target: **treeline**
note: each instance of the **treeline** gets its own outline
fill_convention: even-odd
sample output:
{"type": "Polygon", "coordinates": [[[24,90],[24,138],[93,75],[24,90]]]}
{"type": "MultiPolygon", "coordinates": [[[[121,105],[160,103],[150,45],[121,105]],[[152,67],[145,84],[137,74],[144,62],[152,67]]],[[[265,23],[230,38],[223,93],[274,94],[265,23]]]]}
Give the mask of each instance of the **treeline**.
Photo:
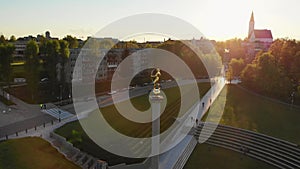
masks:
{"type": "Polygon", "coordinates": [[[14,40],[15,42],[15,38],[13,35],[8,41],[2,34],[0,37],[0,80],[6,83],[1,85],[8,85],[8,87],[10,83],[9,83],[12,79],[12,69],[11,65],[14,51],[15,50],[15,46],[13,44],[14,40]]]}
{"type": "Polygon", "coordinates": [[[244,85],[258,92],[263,93],[270,96],[278,98],[289,103],[297,101],[297,103],[300,103],[299,101],[294,99],[299,99],[300,91],[300,42],[293,40],[283,39],[275,40],[267,52],[262,52],[258,53],[253,61],[244,68],[241,74],[242,81],[244,85]]]}
{"type": "Polygon", "coordinates": [[[247,49],[245,44],[247,40],[233,39],[223,42],[216,42],[216,49],[225,57],[227,57],[229,63],[227,73],[227,78],[229,81],[237,77],[241,77],[242,85],[256,92],[290,103],[295,103],[300,104],[300,42],[288,39],[279,39],[275,40],[267,51],[257,53],[253,59],[247,55],[247,49]],[[228,52],[228,56],[224,51],[224,50],[228,52]]]}
{"type": "MultiPolygon", "coordinates": [[[[51,95],[57,95],[58,90],[65,90],[70,91],[70,85],[67,85],[66,76],[67,67],[66,69],[67,62],[70,54],[69,48],[76,48],[79,46],[78,41],[75,37],[69,35],[64,38],[59,40],[55,39],[47,38],[42,36],[40,39],[33,38],[27,42],[26,48],[24,52],[24,59],[23,57],[24,64],[22,67],[22,73],[19,72],[21,76],[25,78],[27,83],[27,89],[30,91],[32,100],[36,99],[40,93],[41,87],[49,91],[42,94],[51,95]],[[40,80],[43,78],[48,82],[41,86],[40,80]]],[[[13,80],[13,73],[14,65],[12,65],[13,61],[13,55],[15,51],[15,47],[13,42],[17,41],[13,35],[9,40],[2,35],[0,38],[0,69],[1,73],[0,80],[6,83],[2,85],[7,85],[8,87],[13,80]]]]}

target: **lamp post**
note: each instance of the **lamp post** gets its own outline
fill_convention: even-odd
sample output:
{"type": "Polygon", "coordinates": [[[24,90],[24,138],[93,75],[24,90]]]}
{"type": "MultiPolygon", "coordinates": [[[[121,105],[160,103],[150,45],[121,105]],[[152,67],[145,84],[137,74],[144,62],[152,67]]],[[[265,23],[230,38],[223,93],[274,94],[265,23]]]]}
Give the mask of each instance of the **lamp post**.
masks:
{"type": "Polygon", "coordinates": [[[59,115],[59,122],[61,122],[61,117],[60,119],[61,111],[60,110],[58,111],[59,115]]]}
{"type": "Polygon", "coordinates": [[[62,85],[60,85],[60,104],[62,107],[62,85]]]}
{"type": "Polygon", "coordinates": [[[294,96],[295,92],[294,90],[291,94],[291,109],[293,106],[294,100],[294,96]]]}

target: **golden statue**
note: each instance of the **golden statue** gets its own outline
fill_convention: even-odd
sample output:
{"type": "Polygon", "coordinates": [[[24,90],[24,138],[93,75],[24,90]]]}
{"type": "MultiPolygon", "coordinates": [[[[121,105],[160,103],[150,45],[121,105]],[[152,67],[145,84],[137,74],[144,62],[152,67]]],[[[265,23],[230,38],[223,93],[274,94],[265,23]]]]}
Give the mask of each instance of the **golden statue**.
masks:
{"type": "Polygon", "coordinates": [[[153,69],[151,73],[151,78],[153,78],[153,90],[154,94],[159,94],[160,92],[160,84],[158,83],[159,79],[160,75],[161,77],[160,69],[158,68],[154,69],[153,69]],[[156,72],[154,75],[155,70],[156,72]]]}

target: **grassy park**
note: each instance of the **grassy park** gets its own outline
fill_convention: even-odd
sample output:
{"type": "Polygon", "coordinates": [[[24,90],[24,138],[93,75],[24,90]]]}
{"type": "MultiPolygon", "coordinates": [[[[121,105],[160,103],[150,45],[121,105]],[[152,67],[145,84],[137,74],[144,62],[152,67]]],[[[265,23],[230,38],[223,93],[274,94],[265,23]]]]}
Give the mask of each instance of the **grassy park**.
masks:
{"type": "Polygon", "coordinates": [[[201,168],[206,169],[241,169],[239,168],[248,169],[252,169],[256,168],[263,169],[275,169],[274,167],[263,162],[233,151],[218,147],[209,145],[207,144],[198,144],[194,150],[188,161],[185,166],[184,169],[197,169],[201,168]]]}
{"type": "Polygon", "coordinates": [[[48,169],[79,169],[80,167],[74,164],[68,160],[47,142],[43,139],[31,137],[26,138],[16,139],[5,141],[0,142],[0,169],[35,169],[39,168],[48,169]]]}
{"type": "MultiPolygon", "coordinates": [[[[228,90],[226,100],[225,110],[220,123],[226,125],[242,128],[262,133],[287,140],[296,143],[300,144],[300,136],[297,134],[300,130],[298,123],[300,118],[300,109],[291,106],[273,101],[261,96],[256,95],[234,85],[226,85],[228,90]]],[[[186,167],[186,169],[192,169],[200,167],[213,168],[220,168],[220,166],[225,166],[221,168],[231,168],[234,166],[245,166],[245,168],[270,168],[272,167],[254,159],[249,158],[240,154],[221,148],[211,146],[205,145],[198,145],[193,154],[186,167]],[[218,159],[223,159],[219,161],[233,161],[225,165],[212,162],[218,159]],[[196,159],[202,154],[208,154],[209,156],[204,156],[202,161],[196,159]]],[[[74,140],[72,134],[72,129],[82,133],[82,142],[78,143],[75,143],[75,146],[88,153],[100,158],[103,157],[110,160],[111,164],[115,164],[126,161],[127,162],[137,162],[142,159],[123,159],[109,153],[97,146],[83,131],[78,121],[66,125],[56,131],[59,134],[65,137],[69,140],[74,140]]],[[[151,128],[149,126],[144,128],[140,126],[130,125],[127,121],[119,120],[120,116],[116,111],[114,106],[110,106],[103,108],[106,109],[103,114],[107,113],[105,117],[109,122],[117,121],[119,124],[112,124],[113,127],[119,131],[131,136],[140,137],[149,136],[151,128]]],[[[172,118],[169,118],[177,114],[172,111],[175,109],[178,102],[179,94],[176,88],[171,88],[164,91],[168,97],[171,93],[172,95],[167,106],[166,113],[172,116],[161,116],[164,121],[165,127],[162,128],[168,127],[172,122],[172,118]]],[[[150,105],[146,96],[141,96],[130,100],[135,107],[141,110],[147,109],[150,105]]],[[[199,87],[202,89],[200,92],[202,96],[209,88],[208,83],[206,87],[199,87]]],[[[214,121],[214,116],[209,116],[212,118],[208,119],[204,118],[205,121],[214,121]]]]}
{"type": "MultiPolygon", "coordinates": [[[[78,121],[74,121],[76,122],[69,123],[58,129],[55,132],[63,136],[81,150],[101,159],[108,161],[109,165],[113,165],[126,162],[128,164],[132,163],[136,163],[145,160],[143,159],[132,159],[120,157],[110,153],[104,150],[98,146],[85,134],[78,121]],[[72,132],[77,131],[77,133],[80,133],[80,141],[71,142],[76,139],[72,132]]],[[[141,124],[130,122],[122,117],[117,111],[113,105],[105,107],[103,111],[102,109],[103,114],[107,121],[111,123],[112,127],[116,129],[121,133],[135,137],[144,137],[151,136],[151,123],[147,124],[141,124]]],[[[161,126],[162,130],[167,129],[174,121],[173,116],[176,116],[178,112],[180,104],[177,103],[180,101],[180,96],[179,89],[176,87],[172,88],[164,89],[164,91],[168,99],[166,109],[161,118],[161,126]]],[[[150,104],[148,100],[148,95],[145,95],[130,99],[132,103],[137,109],[142,110],[149,108],[150,104]]],[[[210,88],[210,83],[199,83],[199,92],[202,97],[210,88]]]]}

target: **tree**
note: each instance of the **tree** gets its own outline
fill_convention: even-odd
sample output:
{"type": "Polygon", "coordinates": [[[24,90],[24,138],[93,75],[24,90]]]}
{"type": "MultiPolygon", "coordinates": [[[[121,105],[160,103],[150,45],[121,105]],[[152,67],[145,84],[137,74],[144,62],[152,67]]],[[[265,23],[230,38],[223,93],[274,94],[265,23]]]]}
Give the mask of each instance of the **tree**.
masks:
{"type": "Polygon", "coordinates": [[[3,34],[2,36],[1,34],[0,39],[0,44],[2,44],[6,43],[6,40],[3,34]]]}
{"type": "Polygon", "coordinates": [[[244,60],[242,58],[238,59],[235,58],[231,59],[231,60],[229,64],[229,66],[232,70],[232,73],[233,77],[238,77],[240,76],[242,71],[244,67],[244,60]]]}
{"type": "Polygon", "coordinates": [[[78,40],[76,37],[72,37],[71,35],[68,35],[62,39],[66,41],[67,41],[69,45],[69,48],[78,48],[79,45],[78,40]]]}
{"type": "MultiPolygon", "coordinates": [[[[61,68],[60,74],[61,73],[59,76],[60,76],[60,81],[59,81],[62,86],[61,90],[63,90],[68,86],[64,84],[66,83],[66,81],[67,67],[66,69],[67,62],[69,58],[70,53],[69,48],[69,44],[68,42],[64,40],[60,40],[59,42],[60,46],[59,55],[59,63],[57,64],[60,64],[61,68]]],[[[70,89],[66,90],[69,91],[69,90],[70,89]]]]}
{"type": "Polygon", "coordinates": [[[248,64],[243,70],[241,74],[241,77],[242,83],[250,88],[255,89],[256,86],[255,85],[257,81],[257,69],[255,64],[248,64]]]}
{"type": "Polygon", "coordinates": [[[70,54],[69,48],[69,44],[68,42],[64,40],[60,40],[59,42],[60,46],[59,55],[59,62],[61,63],[62,69],[61,73],[63,73],[59,76],[61,76],[61,83],[65,83],[66,67],[67,62],[70,54]]]}
{"type": "Polygon", "coordinates": [[[12,35],[9,40],[9,42],[15,42],[16,41],[16,37],[13,35],[12,35]]]}
{"type": "Polygon", "coordinates": [[[43,58],[44,64],[44,68],[49,79],[49,85],[51,86],[50,90],[52,91],[52,94],[56,93],[54,91],[58,88],[56,87],[57,83],[57,73],[56,66],[58,62],[59,59],[60,45],[58,40],[45,40],[41,45],[43,58]]]}
{"type": "Polygon", "coordinates": [[[262,54],[258,54],[252,64],[247,65],[245,69],[243,70],[242,75],[242,83],[251,88],[261,93],[263,93],[269,96],[279,98],[283,100],[287,100],[291,92],[293,87],[292,86],[291,80],[290,80],[285,72],[282,67],[276,65],[275,62],[275,57],[270,53],[260,53],[262,54]]]}
{"type": "Polygon", "coordinates": [[[6,86],[7,84],[9,89],[10,86],[10,82],[12,79],[12,70],[11,65],[12,61],[13,53],[15,49],[14,45],[9,43],[3,43],[5,44],[0,44],[0,53],[1,69],[2,79],[6,82],[6,86]]]}
{"type": "Polygon", "coordinates": [[[271,46],[269,50],[271,53],[275,58],[276,65],[282,67],[282,69],[293,84],[295,90],[297,89],[296,88],[300,83],[300,42],[295,40],[285,39],[277,39],[271,46]]]}
{"type": "Polygon", "coordinates": [[[233,72],[232,67],[229,67],[226,73],[226,76],[227,82],[228,80],[231,85],[231,81],[233,80],[233,72]]]}
{"type": "Polygon", "coordinates": [[[39,60],[38,55],[39,51],[39,47],[37,43],[34,41],[32,40],[27,43],[25,53],[25,67],[27,84],[31,94],[31,99],[34,100],[35,98],[35,94],[36,94],[38,90],[39,78],[39,69],[38,71],[39,64],[39,60]]]}

